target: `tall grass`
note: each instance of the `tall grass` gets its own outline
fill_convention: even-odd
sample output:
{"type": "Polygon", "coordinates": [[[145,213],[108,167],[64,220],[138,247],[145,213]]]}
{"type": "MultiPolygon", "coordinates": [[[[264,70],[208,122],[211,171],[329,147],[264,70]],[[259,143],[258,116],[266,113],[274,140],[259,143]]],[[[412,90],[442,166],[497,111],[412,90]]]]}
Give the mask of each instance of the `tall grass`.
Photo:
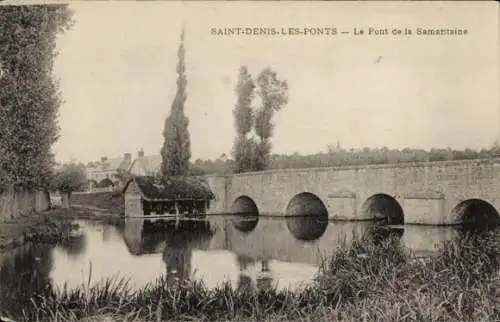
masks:
{"type": "Polygon", "coordinates": [[[459,241],[444,243],[437,254],[425,260],[420,260],[400,245],[398,238],[390,238],[381,242],[374,242],[371,238],[359,237],[349,245],[344,244],[322,265],[314,282],[298,291],[234,287],[228,282],[210,289],[202,281],[179,281],[165,275],[138,290],[132,289],[126,279],[111,278],[91,287],[90,279],[85,287],[56,289],[51,286],[33,296],[30,303],[20,311],[8,313],[13,319],[29,321],[73,321],[77,320],[164,321],[174,320],[223,321],[233,320],[260,321],[270,320],[341,321],[487,321],[500,320],[500,280],[499,269],[500,251],[497,233],[490,233],[477,236],[466,236],[459,241]]]}

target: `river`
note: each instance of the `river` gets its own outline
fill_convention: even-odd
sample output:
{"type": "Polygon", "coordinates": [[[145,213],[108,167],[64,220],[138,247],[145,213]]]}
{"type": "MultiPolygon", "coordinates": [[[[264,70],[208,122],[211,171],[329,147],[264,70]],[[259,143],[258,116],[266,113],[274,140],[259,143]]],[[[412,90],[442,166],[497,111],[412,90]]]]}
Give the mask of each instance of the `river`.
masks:
{"type": "MultiPolygon", "coordinates": [[[[245,283],[295,289],[311,282],[322,260],[343,244],[348,245],[354,237],[372,231],[375,224],[368,222],[338,222],[315,219],[310,217],[243,219],[239,217],[211,216],[204,222],[182,222],[176,229],[172,223],[160,229],[139,219],[130,219],[117,226],[80,221],[81,233],[69,242],[57,246],[37,245],[24,247],[0,254],[0,289],[12,292],[29,292],[49,282],[58,287],[69,286],[93,285],[109,277],[127,277],[132,287],[139,288],[163,274],[170,278],[188,278],[202,279],[208,287],[213,287],[224,281],[229,281],[235,286],[245,283]]],[[[418,255],[425,256],[436,251],[436,244],[459,237],[459,231],[453,227],[431,227],[407,225],[390,230],[399,236],[401,243],[418,255]]]]}

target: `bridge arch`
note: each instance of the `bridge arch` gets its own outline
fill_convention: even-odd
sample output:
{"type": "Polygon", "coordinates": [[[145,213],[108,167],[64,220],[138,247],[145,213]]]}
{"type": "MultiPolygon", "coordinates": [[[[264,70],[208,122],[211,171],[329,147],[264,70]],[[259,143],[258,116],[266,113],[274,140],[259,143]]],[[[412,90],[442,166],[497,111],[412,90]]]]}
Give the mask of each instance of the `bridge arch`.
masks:
{"type": "Polygon", "coordinates": [[[476,228],[480,228],[494,226],[498,225],[500,222],[500,214],[492,204],[482,199],[472,198],[461,202],[452,209],[451,215],[454,221],[461,224],[465,227],[476,228]]]}
{"type": "Polygon", "coordinates": [[[314,194],[307,192],[296,194],[289,202],[286,209],[286,224],[289,231],[296,239],[304,241],[312,241],[321,237],[324,233],[328,225],[328,211],[324,204],[319,197],[314,194]]]}
{"type": "Polygon", "coordinates": [[[387,194],[383,193],[378,193],[368,198],[362,205],[361,210],[362,215],[374,218],[375,219],[384,219],[385,223],[391,225],[404,225],[404,212],[401,206],[397,200],[393,197],[387,194]]]}
{"type": "Polygon", "coordinates": [[[319,197],[312,193],[308,192],[303,192],[296,195],[291,199],[287,205],[285,212],[286,216],[296,216],[315,215],[329,218],[328,217],[328,212],[326,207],[319,197]]]}
{"type": "Polygon", "coordinates": [[[232,222],[235,228],[243,232],[249,232],[253,231],[256,227],[258,223],[259,217],[259,211],[257,206],[253,199],[244,195],[240,196],[233,201],[230,208],[230,212],[233,216],[232,222]]]}

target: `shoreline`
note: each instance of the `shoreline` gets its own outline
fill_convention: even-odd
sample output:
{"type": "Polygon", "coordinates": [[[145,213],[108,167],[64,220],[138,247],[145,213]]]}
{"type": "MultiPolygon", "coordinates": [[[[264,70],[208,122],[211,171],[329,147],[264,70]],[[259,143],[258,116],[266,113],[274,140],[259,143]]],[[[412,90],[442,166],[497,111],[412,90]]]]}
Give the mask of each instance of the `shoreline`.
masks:
{"type": "Polygon", "coordinates": [[[5,220],[0,222],[0,253],[12,250],[18,247],[23,246],[31,242],[46,243],[53,243],[65,238],[78,229],[78,225],[72,223],[77,220],[99,221],[104,222],[111,220],[120,220],[121,216],[109,210],[81,205],[73,205],[68,209],[57,207],[41,212],[28,214],[14,218],[5,220]]]}

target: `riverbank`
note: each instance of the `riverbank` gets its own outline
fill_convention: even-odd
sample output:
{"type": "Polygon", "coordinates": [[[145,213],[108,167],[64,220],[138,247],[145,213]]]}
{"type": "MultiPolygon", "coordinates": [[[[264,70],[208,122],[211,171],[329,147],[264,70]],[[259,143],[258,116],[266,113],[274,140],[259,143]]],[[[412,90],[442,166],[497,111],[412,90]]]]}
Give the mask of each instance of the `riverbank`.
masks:
{"type": "Polygon", "coordinates": [[[80,206],[89,207],[97,209],[107,210],[107,211],[115,214],[119,214],[124,213],[124,199],[123,194],[119,191],[114,191],[112,192],[87,192],[73,193],[71,197],[71,204],[75,206],[80,206]]]}
{"type": "Polygon", "coordinates": [[[500,276],[498,272],[500,265],[500,249],[498,231],[445,243],[437,254],[424,261],[416,258],[412,253],[400,247],[398,237],[379,242],[361,238],[348,247],[344,245],[321,267],[314,283],[298,291],[279,291],[268,284],[261,282],[254,283],[241,278],[237,288],[233,288],[228,282],[210,290],[200,281],[180,281],[168,276],[162,277],[142,289],[132,290],[124,280],[110,279],[97,286],[58,290],[49,285],[35,294],[29,294],[29,299],[16,299],[16,303],[25,303],[23,307],[11,308],[5,314],[17,321],[117,321],[177,321],[182,320],[215,321],[364,321],[491,321],[500,319],[500,276]]]}
{"type": "Polygon", "coordinates": [[[106,222],[116,222],[120,220],[119,215],[97,211],[83,207],[73,207],[69,209],[57,208],[38,213],[33,213],[25,215],[19,216],[15,219],[9,219],[0,222],[0,252],[18,247],[24,244],[32,242],[41,243],[57,243],[71,237],[78,229],[78,225],[73,222],[76,220],[88,220],[106,222]]]}

